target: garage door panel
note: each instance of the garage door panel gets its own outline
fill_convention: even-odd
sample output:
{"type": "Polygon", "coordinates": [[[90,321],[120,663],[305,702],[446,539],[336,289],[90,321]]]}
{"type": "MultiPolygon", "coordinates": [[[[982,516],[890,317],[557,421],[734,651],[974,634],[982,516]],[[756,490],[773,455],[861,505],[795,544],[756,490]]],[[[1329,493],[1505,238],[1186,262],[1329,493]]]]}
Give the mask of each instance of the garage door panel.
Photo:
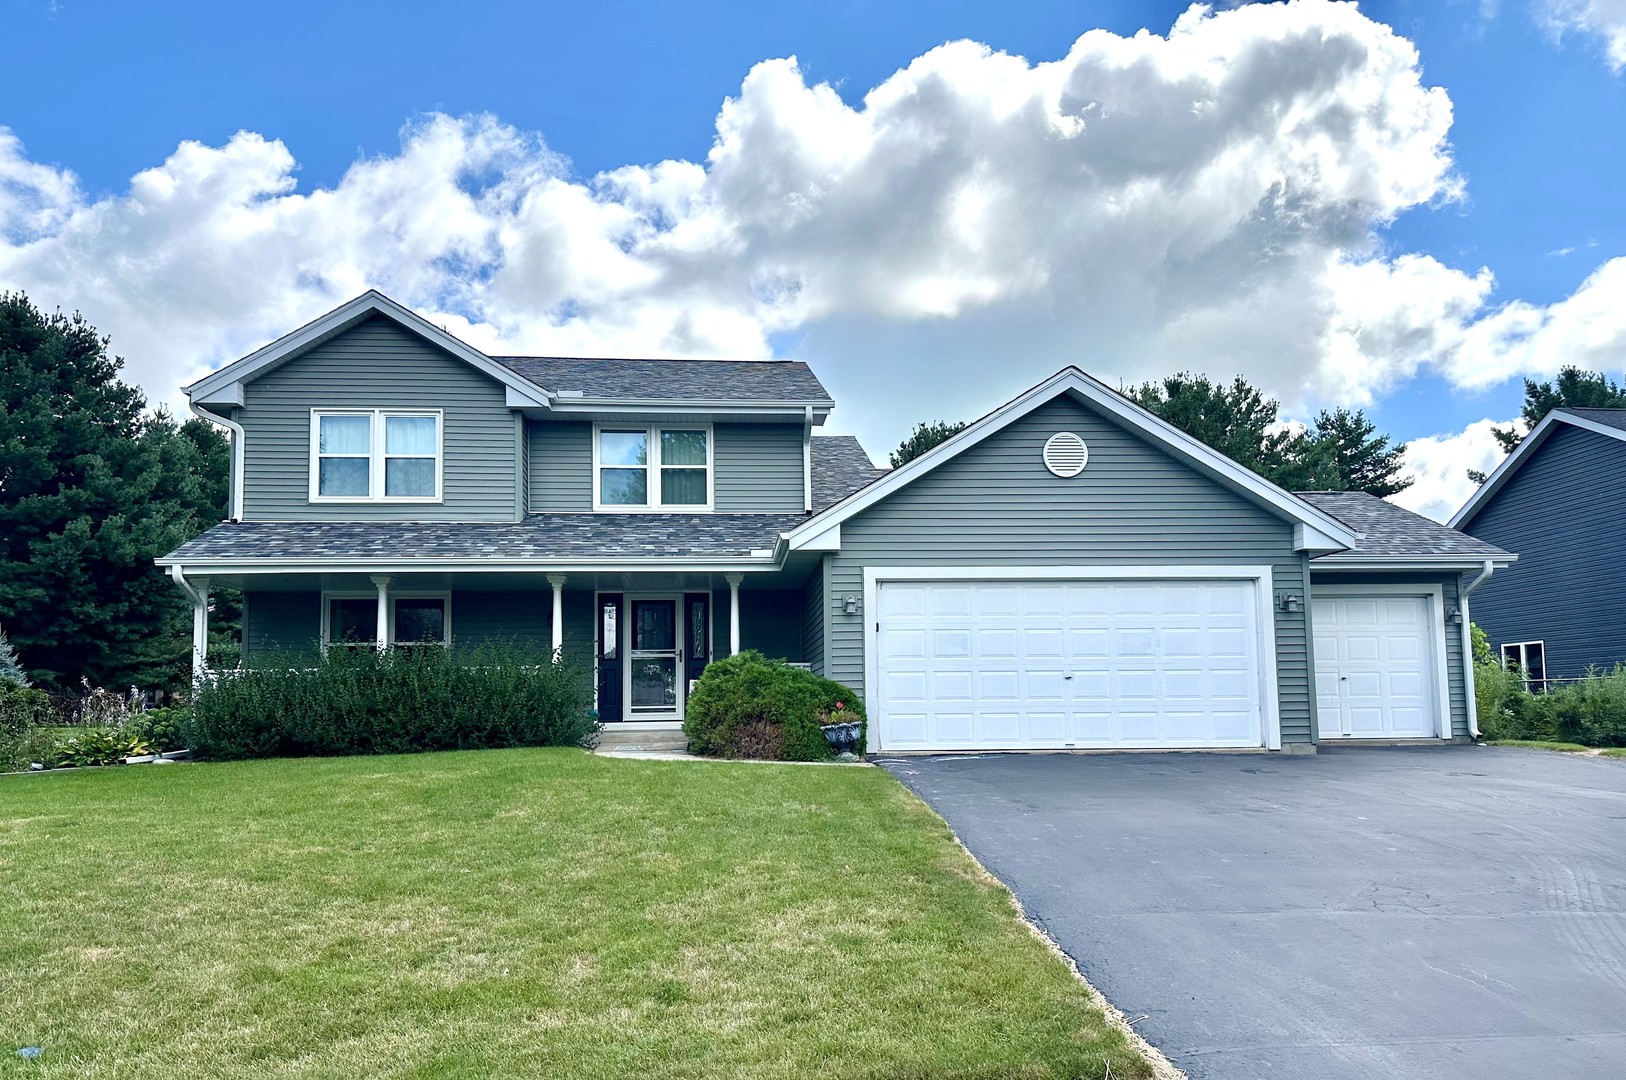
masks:
{"type": "Polygon", "coordinates": [[[1184,581],[1176,582],[980,582],[943,587],[935,583],[884,583],[877,608],[880,614],[878,746],[895,749],[930,749],[1206,746],[1261,745],[1261,665],[1254,619],[1256,588],[1252,581],[1184,581]]]}
{"type": "Polygon", "coordinates": [[[1396,596],[1384,597],[1322,597],[1315,600],[1316,698],[1321,738],[1425,738],[1437,735],[1439,678],[1429,624],[1435,610],[1427,596],[1396,596]]]}

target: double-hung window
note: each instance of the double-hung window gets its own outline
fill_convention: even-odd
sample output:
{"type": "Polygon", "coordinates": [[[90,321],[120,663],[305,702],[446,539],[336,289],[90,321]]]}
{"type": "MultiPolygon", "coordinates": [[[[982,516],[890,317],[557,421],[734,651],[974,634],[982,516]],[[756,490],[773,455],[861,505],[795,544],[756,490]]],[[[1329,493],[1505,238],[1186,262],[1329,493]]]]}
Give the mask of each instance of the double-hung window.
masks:
{"type": "MultiPolygon", "coordinates": [[[[451,640],[450,627],[449,594],[404,593],[388,595],[388,642],[398,648],[431,645],[449,646],[451,640]]],[[[376,593],[329,593],[324,595],[322,646],[376,647],[378,602],[376,593]]]]}
{"type": "Polygon", "coordinates": [[[602,510],[710,510],[712,503],[712,432],[708,426],[658,426],[644,427],[603,425],[595,431],[595,508],[602,510]]]}
{"type": "Polygon", "coordinates": [[[442,494],[442,412],[438,410],[370,409],[319,409],[312,412],[310,502],[439,502],[442,494]]]}
{"type": "Polygon", "coordinates": [[[1535,693],[1543,693],[1549,684],[1545,665],[1544,640],[1503,644],[1501,648],[1503,666],[1520,674],[1529,690],[1535,693]]]}

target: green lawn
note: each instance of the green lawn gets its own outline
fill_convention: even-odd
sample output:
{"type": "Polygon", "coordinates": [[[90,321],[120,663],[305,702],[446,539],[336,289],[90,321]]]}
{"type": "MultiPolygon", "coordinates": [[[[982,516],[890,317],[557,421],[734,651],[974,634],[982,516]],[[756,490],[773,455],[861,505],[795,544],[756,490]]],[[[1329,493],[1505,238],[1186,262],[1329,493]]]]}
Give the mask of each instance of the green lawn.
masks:
{"type": "Polygon", "coordinates": [[[1487,740],[1487,745],[1539,749],[1569,753],[1587,753],[1591,748],[1581,744],[1557,741],[1537,740],[1503,739],[1505,740],[1487,740]]]}
{"type": "Polygon", "coordinates": [[[1101,1077],[1150,1076],[1150,1068],[1092,1005],[1088,990],[1018,920],[1003,889],[983,877],[939,819],[881,769],[603,759],[573,750],[513,750],[407,756],[101,769],[0,779],[0,1077],[523,1076],[622,1077],[1101,1077]],[[34,1062],[14,1055],[31,1044],[45,1049],[34,1062]]]}

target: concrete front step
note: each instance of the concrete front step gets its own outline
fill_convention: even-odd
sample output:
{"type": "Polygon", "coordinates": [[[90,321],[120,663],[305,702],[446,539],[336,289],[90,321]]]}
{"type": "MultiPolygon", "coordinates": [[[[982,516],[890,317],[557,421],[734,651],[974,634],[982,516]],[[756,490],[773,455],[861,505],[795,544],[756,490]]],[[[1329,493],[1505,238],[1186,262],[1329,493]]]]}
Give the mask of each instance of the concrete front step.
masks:
{"type": "Polygon", "coordinates": [[[617,730],[613,724],[605,724],[596,749],[600,751],[664,752],[687,750],[687,740],[681,730],[617,730]]]}

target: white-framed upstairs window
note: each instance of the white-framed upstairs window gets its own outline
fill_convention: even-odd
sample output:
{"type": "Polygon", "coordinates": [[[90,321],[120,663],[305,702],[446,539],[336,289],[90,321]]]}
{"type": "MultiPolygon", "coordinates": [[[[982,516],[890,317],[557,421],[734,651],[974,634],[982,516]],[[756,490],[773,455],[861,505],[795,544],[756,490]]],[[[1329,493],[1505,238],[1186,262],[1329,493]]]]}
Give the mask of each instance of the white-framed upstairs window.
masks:
{"type": "MultiPolygon", "coordinates": [[[[449,646],[451,642],[451,600],[448,592],[403,592],[388,594],[388,627],[386,639],[392,647],[407,648],[430,645],[449,646]]],[[[351,647],[376,647],[378,600],[376,592],[324,592],[322,598],[321,643],[324,649],[332,646],[351,647]]]]}
{"type": "Polygon", "coordinates": [[[713,434],[710,425],[682,424],[648,425],[596,424],[593,445],[594,505],[597,511],[644,512],[653,511],[710,512],[713,501],[713,434]]]}
{"type": "Polygon", "coordinates": [[[1502,644],[1501,651],[1503,666],[1520,674],[1529,690],[1534,693],[1545,692],[1549,682],[1546,670],[1544,640],[1502,644]]]}
{"type": "Polygon", "coordinates": [[[310,482],[309,502],[318,503],[436,503],[442,501],[443,459],[443,412],[437,409],[313,409],[311,415],[310,482]]]}

